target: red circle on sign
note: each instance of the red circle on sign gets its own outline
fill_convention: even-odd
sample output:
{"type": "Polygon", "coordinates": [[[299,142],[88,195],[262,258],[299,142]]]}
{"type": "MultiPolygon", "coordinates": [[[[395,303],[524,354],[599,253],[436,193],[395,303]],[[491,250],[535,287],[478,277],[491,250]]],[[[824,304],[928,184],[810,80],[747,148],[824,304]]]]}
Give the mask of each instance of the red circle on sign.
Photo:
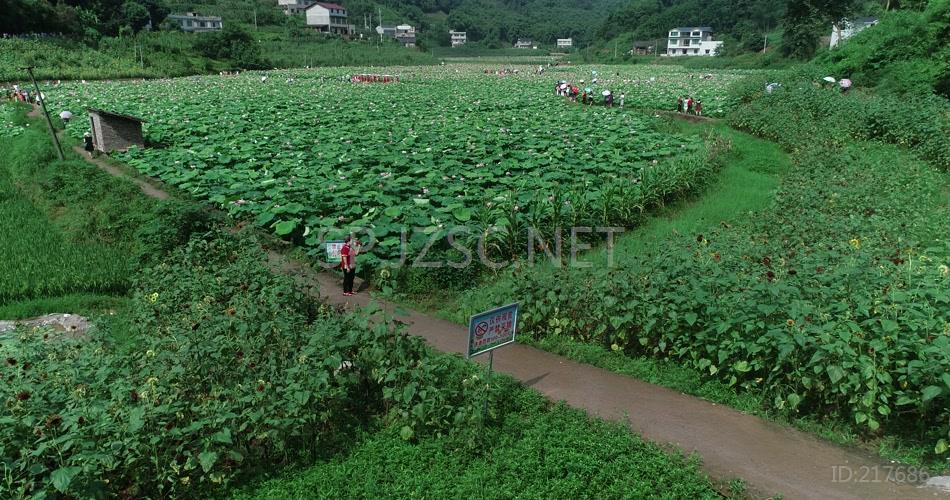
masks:
{"type": "Polygon", "coordinates": [[[477,324],[475,328],[475,332],[476,338],[480,338],[484,336],[488,331],[488,322],[482,322],[477,324]]]}

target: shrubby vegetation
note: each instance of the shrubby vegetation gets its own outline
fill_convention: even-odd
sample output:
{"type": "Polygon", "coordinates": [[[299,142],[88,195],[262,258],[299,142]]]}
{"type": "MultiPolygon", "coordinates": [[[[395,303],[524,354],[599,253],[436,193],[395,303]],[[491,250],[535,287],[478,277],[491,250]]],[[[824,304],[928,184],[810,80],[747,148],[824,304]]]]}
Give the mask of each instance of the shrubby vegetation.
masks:
{"type": "Polygon", "coordinates": [[[371,325],[364,319],[337,315],[314,304],[294,290],[289,278],[277,278],[264,266],[259,248],[252,242],[219,231],[197,237],[156,266],[139,273],[126,326],[136,343],[127,349],[108,340],[120,323],[105,324],[86,342],[43,342],[43,331],[22,331],[16,341],[1,343],[4,409],[0,417],[0,452],[6,471],[0,490],[16,496],[60,492],[92,497],[107,491],[136,495],[179,495],[210,490],[266,463],[271,466],[309,460],[333,450],[349,429],[377,413],[399,422],[406,439],[470,424],[481,417],[481,406],[469,377],[474,369],[447,358],[430,357],[422,339],[404,336],[383,324],[371,325]]]}

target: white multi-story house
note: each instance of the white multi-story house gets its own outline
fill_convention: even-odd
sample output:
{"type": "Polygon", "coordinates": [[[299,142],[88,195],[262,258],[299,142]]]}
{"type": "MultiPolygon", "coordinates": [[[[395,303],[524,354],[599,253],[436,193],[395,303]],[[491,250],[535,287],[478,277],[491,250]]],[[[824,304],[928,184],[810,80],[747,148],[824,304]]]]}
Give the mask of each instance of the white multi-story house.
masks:
{"type": "Polygon", "coordinates": [[[467,32],[455,31],[450,31],[451,45],[453,47],[458,47],[466,44],[467,40],[467,32]]]}
{"type": "Polygon", "coordinates": [[[831,36],[830,47],[833,48],[858,33],[866,29],[879,23],[879,19],[874,17],[865,17],[852,20],[845,20],[838,24],[832,26],[832,32],[831,36]]]}
{"type": "Polygon", "coordinates": [[[167,19],[172,21],[178,24],[183,32],[198,32],[217,31],[223,28],[222,18],[217,16],[203,16],[193,12],[189,12],[184,14],[178,14],[168,15],[167,19]]]}
{"type": "Polygon", "coordinates": [[[416,29],[412,25],[405,25],[391,26],[377,26],[375,29],[378,35],[394,39],[408,48],[414,48],[416,45],[416,29]]]}
{"type": "Polygon", "coordinates": [[[557,39],[557,48],[562,49],[571,48],[573,45],[573,39],[571,38],[566,38],[562,39],[557,39]]]}
{"type": "Polygon", "coordinates": [[[713,31],[711,27],[681,27],[670,30],[668,40],[666,55],[671,57],[676,56],[715,56],[723,44],[723,42],[713,40],[713,31]]]}
{"type": "Polygon", "coordinates": [[[318,2],[305,9],[306,21],[307,26],[321,32],[343,35],[350,35],[354,30],[352,25],[348,24],[347,12],[345,8],[339,4],[331,3],[318,2]]]}

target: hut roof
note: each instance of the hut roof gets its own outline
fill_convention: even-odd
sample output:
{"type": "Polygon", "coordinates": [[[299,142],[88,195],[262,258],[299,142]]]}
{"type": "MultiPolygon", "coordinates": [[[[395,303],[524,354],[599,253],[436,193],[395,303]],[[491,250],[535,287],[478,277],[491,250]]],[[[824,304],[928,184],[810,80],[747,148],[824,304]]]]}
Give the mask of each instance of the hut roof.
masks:
{"type": "Polygon", "coordinates": [[[106,115],[120,118],[134,121],[142,123],[146,121],[140,118],[128,115],[117,113],[96,108],[90,108],[92,107],[88,108],[87,107],[87,111],[96,113],[102,115],[106,115]]]}

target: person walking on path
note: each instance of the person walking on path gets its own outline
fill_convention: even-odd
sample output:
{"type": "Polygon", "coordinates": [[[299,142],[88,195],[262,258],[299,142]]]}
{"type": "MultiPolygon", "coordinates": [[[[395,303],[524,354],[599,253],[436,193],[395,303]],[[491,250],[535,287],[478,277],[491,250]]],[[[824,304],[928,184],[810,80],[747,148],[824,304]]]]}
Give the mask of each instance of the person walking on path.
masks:
{"type": "Polygon", "coordinates": [[[702,104],[701,100],[697,100],[694,107],[695,111],[696,116],[702,116],[702,104]]]}
{"type": "Polygon", "coordinates": [[[684,102],[682,97],[678,97],[676,110],[678,113],[682,113],[684,108],[684,102]]]}
{"type": "Polygon", "coordinates": [[[344,241],[344,244],[341,250],[341,266],[344,275],[343,284],[343,296],[354,296],[353,289],[356,271],[356,258],[361,247],[360,242],[351,236],[347,236],[344,241]]]}
{"type": "Polygon", "coordinates": [[[85,132],[83,139],[84,145],[84,150],[88,153],[90,158],[94,158],[94,152],[93,137],[89,132],[85,132]]]}
{"type": "Polygon", "coordinates": [[[619,102],[619,106],[620,108],[624,108],[625,98],[625,93],[621,93],[619,102]]]}

